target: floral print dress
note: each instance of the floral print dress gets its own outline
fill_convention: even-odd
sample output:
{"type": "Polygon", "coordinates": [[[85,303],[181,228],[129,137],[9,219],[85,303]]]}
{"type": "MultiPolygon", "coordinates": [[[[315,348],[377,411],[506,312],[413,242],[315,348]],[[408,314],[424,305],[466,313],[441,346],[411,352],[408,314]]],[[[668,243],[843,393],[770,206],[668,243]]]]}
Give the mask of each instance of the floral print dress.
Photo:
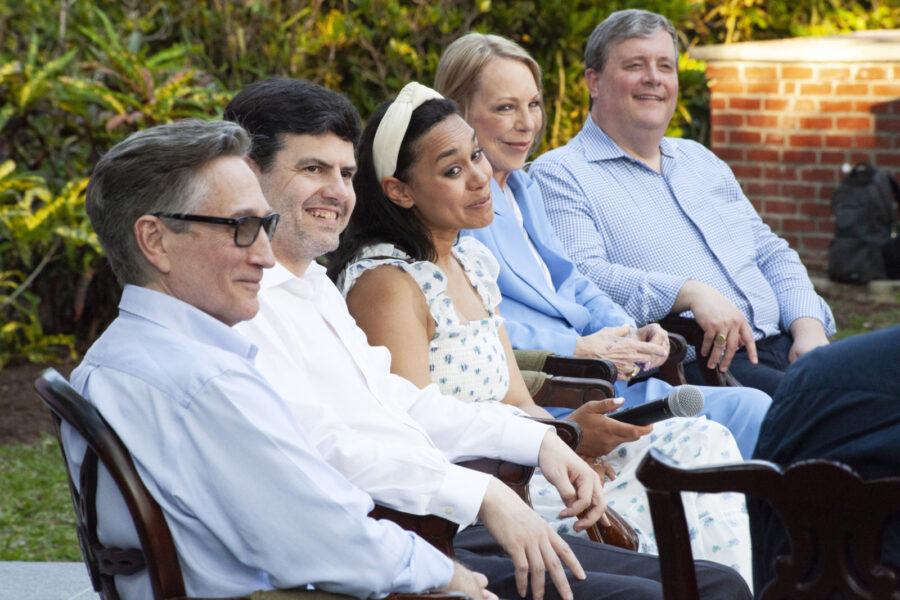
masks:
{"type": "MultiPolygon", "coordinates": [[[[496,311],[502,297],[496,282],[499,266],[497,261],[483,245],[474,238],[464,235],[453,248],[452,252],[480,297],[488,315],[485,319],[462,322],[446,293],[447,275],[435,264],[425,261],[413,261],[403,252],[390,244],[378,244],[364,248],[339,276],[337,286],[345,296],[364,271],[386,265],[400,267],[414,279],[423,293],[435,324],[435,333],[429,345],[429,367],[432,381],[445,393],[466,402],[502,401],[509,388],[509,371],[498,332],[502,319],[496,311]]],[[[605,483],[603,491],[607,502],[633,527],[639,538],[641,552],[658,554],[646,495],[634,472],[647,449],[655,447],[685,466],[699,466],[740,460],[741,456],[733,437],[724,426],[701,417],[669,419],[655,424],[652,433],[634,442],[622,444],[602,459],[616,471],[616,478],[605,483]]],[[[711,560],[733,567],[752,585],[752,574],[748,519],[743,496],[739,494],[709,494],[683,493],[682,497],[688,524],[694,558],[711,560]]],[[[571,527],[576,518],[557,519],[564,505],[556,489],[537,470],[529,486],[534,509],[561,533],[575,534],[571,527]]],[[[511,411],[524,416],[517,408],[509,406],[511,411]]]]}

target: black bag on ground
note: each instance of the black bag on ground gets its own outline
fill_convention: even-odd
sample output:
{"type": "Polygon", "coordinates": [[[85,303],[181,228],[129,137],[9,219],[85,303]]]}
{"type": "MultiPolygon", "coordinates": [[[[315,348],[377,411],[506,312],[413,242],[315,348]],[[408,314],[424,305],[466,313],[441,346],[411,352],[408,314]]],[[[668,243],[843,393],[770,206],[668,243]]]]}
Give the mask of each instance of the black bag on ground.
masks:
{"type": "Polygon", "coordinates": [[[835,235],[829,246],[828,274],[831,280],[842,282],[864,284],[874,279],[900,278],[900,244],[896,237],[899,223],[894,202],[900,204],[900,184],[885,171],[866,163],[860,163],[853,168],[840,184],[831,199],[836,222],[835,235]]]}

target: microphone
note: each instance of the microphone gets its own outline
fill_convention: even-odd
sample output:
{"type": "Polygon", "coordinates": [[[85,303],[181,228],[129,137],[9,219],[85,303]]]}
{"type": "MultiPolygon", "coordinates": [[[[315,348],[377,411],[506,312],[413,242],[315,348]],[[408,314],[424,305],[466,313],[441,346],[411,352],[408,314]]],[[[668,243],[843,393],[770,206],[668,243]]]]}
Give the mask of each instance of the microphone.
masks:
{"type": "Polygon", "coordinates": [[[697,387],[690,385],[682,385],[674,388],[666,398],[650,401],[634,407],[618,411],[608,415],[610,418],[634,425],[647,425],[655,422],[673,417],[688,417],[696,415],[704,406],[704,397],[702,393],[697,387]]]}

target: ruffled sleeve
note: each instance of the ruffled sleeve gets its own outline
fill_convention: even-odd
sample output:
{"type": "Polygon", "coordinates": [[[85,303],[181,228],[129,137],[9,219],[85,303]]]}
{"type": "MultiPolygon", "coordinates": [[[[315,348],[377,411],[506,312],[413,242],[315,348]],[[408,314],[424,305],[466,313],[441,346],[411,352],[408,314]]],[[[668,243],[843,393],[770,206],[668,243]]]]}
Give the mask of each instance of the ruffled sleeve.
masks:
{"type": "Polygon", "coordinates": [[[367,271],[383,265],[392,265],[407,270],[411,262],[410,257],[390,243],[381,243],[364,247],[347,265],[337,278],[336,285],[345,298],[361,275],[367,271]]]}
{"type": "Polygon", "coordinates": [[[469,279],[477,290],[486,309],[490,314],[494,313],[502,298],[501,292],[497,283],[500,268],[497,260],[486,246],[472,236],[462,236],[453,249],[454,253],[466,272],[469,279]]]}

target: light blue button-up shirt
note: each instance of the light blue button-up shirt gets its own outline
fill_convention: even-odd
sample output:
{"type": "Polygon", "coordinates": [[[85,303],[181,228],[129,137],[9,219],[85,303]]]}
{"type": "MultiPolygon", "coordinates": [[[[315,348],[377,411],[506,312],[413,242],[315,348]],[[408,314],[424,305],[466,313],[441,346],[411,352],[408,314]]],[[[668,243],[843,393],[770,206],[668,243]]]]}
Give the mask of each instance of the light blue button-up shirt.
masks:
{"type": "Polygon", "coordinates": [[[835,332],[834,320],[827,303],[817,295],[797,254],[761,220],[726,164],[703,146],[690,140],[664,138],[660,144],[662,175],[627,154],[588,117],[582,130],[568,144],[538,157],[529,173],[541,188],[550,220],[569,254],[583,273],[629,312],[641,326],[668,315],[682,284],[688,279],[699,280],[717,289],[743,312],[757,339],[787,331],[794,319],[812,316],[823,323],[827,336],[835,332]]]}
{"type": "MultiPolygon", "coordinates": [[[[125,443],[149,492],[161,506],[177,547],[188,595],[209,597],[246,594],[254,590],[312,585],[320,589],[361,597],[397,592],[418,592],[448,584],[452,574],[452,562],[423,540],[389,522],[367,519],[373,500],[324,462],[285,404],[252,365],[257,349],[238,333],[212,317],[175,298],[145,288],[125,286],[119,316],[89,351],[72,376],[72,385],[94,404],[125,443]]],[[[99,484],[100,540],[106,544],[137,548],[137,539],[123,502],[103,469],[99,484]]],[[[151,598],[145,575],[119,576],[116,583],[125,598],[151,598]]],[[[64,428],[64,440],[76,482],[85,442],[69,427],[64,428]]]]}

